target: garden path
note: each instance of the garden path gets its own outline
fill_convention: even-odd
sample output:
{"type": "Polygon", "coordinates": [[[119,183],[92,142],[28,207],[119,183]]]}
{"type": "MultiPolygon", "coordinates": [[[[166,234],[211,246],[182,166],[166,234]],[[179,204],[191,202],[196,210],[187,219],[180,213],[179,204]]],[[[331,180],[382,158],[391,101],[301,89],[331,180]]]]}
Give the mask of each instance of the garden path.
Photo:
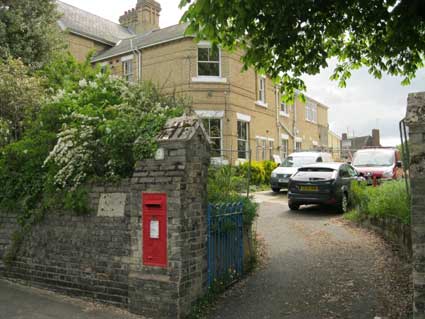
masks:
{"type": "Polygon", "coordinates": [[[345,221],[341,216],[329,209],[314,207],[307,207],[297,212],[288,211],[286,195],[282,193],[277,195],[270,192],[263,192],[255,195],[260,205],[260,215],[256,224],[258,235],[265,244],[265,251],[268,256],[260,270],[236,285],[220,298],[215,308],[210,315],[210,319],[250,319],[273,318],[301,319],[338,318],[369,319],[377,317],[394,318],[409,318],[408,310],[411,306],[410,265],[400,260],[393,252],[390,246],[374,233],[357,227],[345,221]]]}

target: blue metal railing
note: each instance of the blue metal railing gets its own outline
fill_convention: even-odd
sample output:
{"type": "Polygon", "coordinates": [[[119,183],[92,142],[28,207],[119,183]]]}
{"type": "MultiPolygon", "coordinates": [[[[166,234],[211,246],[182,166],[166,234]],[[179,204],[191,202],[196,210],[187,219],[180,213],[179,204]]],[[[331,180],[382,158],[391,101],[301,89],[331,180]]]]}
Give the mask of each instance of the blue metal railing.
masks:
{"type": "Polygon", "coordinates": [[[243,203],[230,203],[232,204],[208,205],[208,284],[210,287],[215,280],[222,280],[229,284],[242,275],[243,271],[243,258],[244,254],[243,243],[243,203]]]}

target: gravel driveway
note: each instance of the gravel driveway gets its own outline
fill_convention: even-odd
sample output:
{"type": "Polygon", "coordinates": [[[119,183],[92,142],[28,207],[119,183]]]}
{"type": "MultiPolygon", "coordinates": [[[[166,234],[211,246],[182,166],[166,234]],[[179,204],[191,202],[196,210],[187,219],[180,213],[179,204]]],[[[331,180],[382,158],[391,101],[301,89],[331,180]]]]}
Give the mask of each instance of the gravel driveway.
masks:
{"type": "Polygon", "coordinates": [[[411,304],[410,265],[401,261],[393,254],[392,250],[379,236],[344,221],[341,216],[329,209],[321,209],[317,207],[307,207],[297,212],[289,211],[284,193],[276,195],[264,192],[256,196],[261,205],[259,218],[256,225],[259,237],[264,240],[268,257],[261,269],[251,276],[235,286],[220,299],[215,309],[211,314],[210,319],[289,318],[294,319],[343,318],[368,319],[377,317],[388,318],[409,318],[408,310],[411,304]]]}

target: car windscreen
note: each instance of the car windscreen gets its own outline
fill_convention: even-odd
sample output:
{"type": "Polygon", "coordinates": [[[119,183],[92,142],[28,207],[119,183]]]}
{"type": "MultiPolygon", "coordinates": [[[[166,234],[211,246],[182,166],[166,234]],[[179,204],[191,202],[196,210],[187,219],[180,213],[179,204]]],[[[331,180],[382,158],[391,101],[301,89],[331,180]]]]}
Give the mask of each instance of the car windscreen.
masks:
{"type": "Polygon", "coordinates": [[[336,176],[337,171],[336,170],[332,168],[322,167],[304,167],[299,169],[296,175],[296,176],[303,177],[307,177],[315,179],[321,179],[326,180],[335,178],[336,176]]]}
{"type": "Polygon", "coordinates": [[[394,163],[394,152],[375,150],[371,150],[369,151],[359,151],[354,155],[353,162],[353,166],[371,167],[392,166],[394,163]]]}
{"type": "Polygon", "coordinates": [[[290,156],[286,158],[285,158],[281,165],[281,167],[299,167],[311,164],[314,164],[316,161],[316,157],[312,156],[298,156],[292,157],[294,156],[290,156]]]}

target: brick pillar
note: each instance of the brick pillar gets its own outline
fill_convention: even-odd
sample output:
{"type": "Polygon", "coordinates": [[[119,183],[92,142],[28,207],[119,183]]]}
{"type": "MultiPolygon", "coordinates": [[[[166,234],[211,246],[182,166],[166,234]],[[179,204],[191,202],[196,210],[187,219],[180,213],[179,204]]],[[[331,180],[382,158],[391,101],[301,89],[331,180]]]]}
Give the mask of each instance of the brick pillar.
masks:
{"type": "Polygon", "coordinates": [[[409,128],[410,152],[411,157],[410,162],[411,189],[412,201],[412,237],[413,259],[414,307],[414,319],[425,318],[425,92],[409,94],[408,99],[407,115],[405,121],[409,128]]]}
{"type": "Polygon", "coordinates": [[[380,139],[380,130],[378,129],[373,129],[372,132],[372,141],[373,145],[371,146],[379,146],[377,147],[381,146],[380,139]]]}
{"type": "Polygon", "coordinates": [[[170,120],[158,137],[159,150],[156,155],[156,159],[145,160],[138,163],[132,181],[132,208],[131,235],[132,241],[129,280],[129,311],[154,318],[181,318],[188,313],[193,303],[206,292],[207,272],[207,222],[206,218],[207,200],[207,176],[210,157],[210,147],[208,138],[199,119],[187,117],[170,120]],[[165,193],[167,197],[167,241],[168,261],[165,268],[148,266],[143,264],[143,256],[142,197],[144,193],[165,193]]]}

